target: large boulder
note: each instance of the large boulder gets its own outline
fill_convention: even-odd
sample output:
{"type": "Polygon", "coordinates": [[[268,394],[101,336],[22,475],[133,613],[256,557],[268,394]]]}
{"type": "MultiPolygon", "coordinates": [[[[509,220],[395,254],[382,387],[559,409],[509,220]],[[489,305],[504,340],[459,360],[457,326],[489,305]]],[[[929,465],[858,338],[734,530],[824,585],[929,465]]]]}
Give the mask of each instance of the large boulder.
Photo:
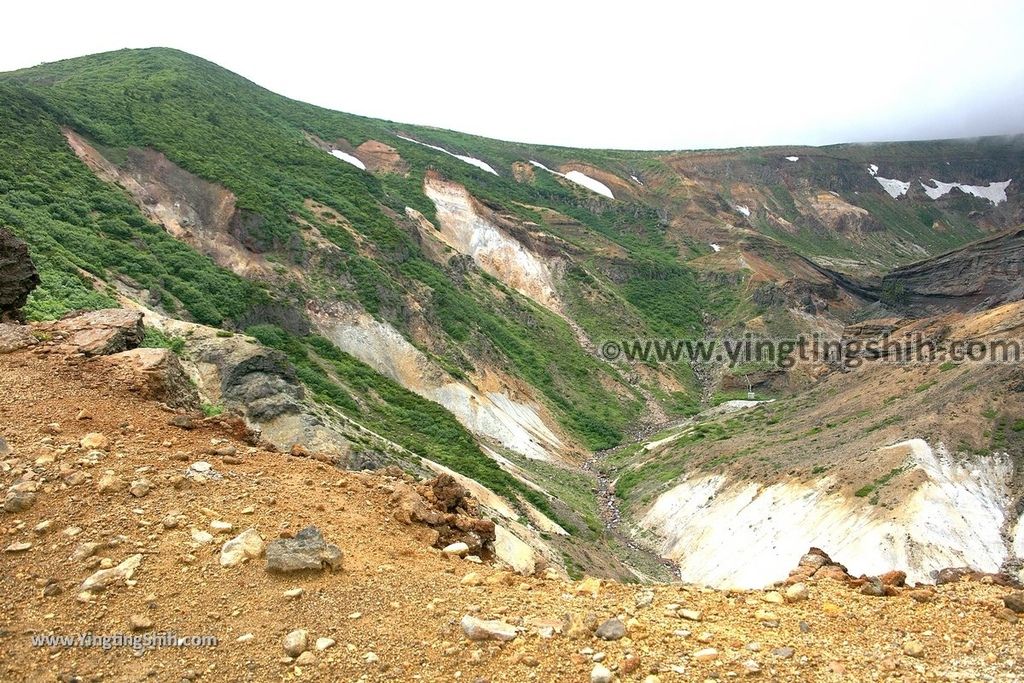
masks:
{"type": "Polygon", "coordinates": [[[31,346],[37,343],[30,327],[25,325],[9,323],[0,323],[0,354],[9,353],[31,346]]]}
{"type": "Polygon", "coordinates": [[[271,542],[266,546],[267,571],[282,573],[311,570],[316,571],[341,569],[343,564],[343,552],[335,545],[326,543],[321,533],[316,527],[310,526],[299,531],[294,538],[278,539],[271,542]]]}
{"type": "Polygon", "coordinates": [[[0,227],[0,322],[15,322],[23,320],[22,310],[30,293],[40,282],[38,273],[30,257],[27,245],[6,228],[0,227]]]}
{"type": "Polygon", "coordinates": [[[103,309],[73,314],[58,321],[41,325],[41,328],[52,333],[55,339],[71,350],[89,356],[109,355],[138,347],[144,338],[143,316],[141,312],[125,309],[103,309]]]}
{"type": "Polygon", "coordinates": [[[165,348],[136,348],[106,356],[103,361],[111,366],[115,374],[132,383],[144,399],[162,402],[174,408],[194,409],[199,407],[200,402],[198,392],[175,353],[165,348]]]}

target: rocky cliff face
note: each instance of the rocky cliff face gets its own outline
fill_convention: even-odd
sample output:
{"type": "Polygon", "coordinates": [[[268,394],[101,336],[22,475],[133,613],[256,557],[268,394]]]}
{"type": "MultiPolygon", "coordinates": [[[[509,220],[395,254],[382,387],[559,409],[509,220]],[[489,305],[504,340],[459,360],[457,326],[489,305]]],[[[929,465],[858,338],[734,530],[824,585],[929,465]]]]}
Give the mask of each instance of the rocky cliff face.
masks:
{"type": "Polygon", "coordinates": [[[29,294],[40,282],[36,268],[29,255],[27,245],[16,237],[7,228],[0,227],[0,322],[18,321],[22,319],[21,309],[25,304],[29,294]]]}
{"type": "Polygon", "coordinates": [[[882,295],[890,297],[895,305],[922,312],[941,310],[968,310],[974,308],[989,308],[999,304],[1024,298],[1024,228],[1003,233],[974,243],[940,256],[896,269],[882,279],[882,295]]]}

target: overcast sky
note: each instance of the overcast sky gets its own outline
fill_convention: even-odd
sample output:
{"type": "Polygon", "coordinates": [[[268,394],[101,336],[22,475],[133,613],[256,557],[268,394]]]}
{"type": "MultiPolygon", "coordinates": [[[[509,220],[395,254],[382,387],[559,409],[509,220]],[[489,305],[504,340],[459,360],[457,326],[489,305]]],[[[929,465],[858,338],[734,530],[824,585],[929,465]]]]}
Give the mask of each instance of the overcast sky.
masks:
{"type": "Polygon", "coordinates": [[[846,1],[790,2],[701,2],[679,3],[632,1],[623,3],[517,0],[513,2],[338,2],[222,3],[212,2],[77,2],[17,2],[4,8],[4,35],[0,43],[0,71],[125,47],[171,46],[205,57],[281,94],[334,109],[395,120],[450,128],[504,139],[577,146],[659,149],[938,138],[1024,132],[1024,2],[981,0],[953,2],[846,1]]]}

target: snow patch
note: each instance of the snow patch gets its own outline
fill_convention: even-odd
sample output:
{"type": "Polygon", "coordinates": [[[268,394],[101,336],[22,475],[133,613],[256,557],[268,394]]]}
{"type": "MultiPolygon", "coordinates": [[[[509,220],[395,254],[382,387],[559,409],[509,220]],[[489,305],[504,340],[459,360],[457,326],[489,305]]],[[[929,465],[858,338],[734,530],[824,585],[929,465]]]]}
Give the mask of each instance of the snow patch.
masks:
{"type": "Polygon", "coordinates": [[[578,171],[571,171],[565,174],[553,170],[538,162],[533,160],[529,160],[530,164],[545,171],[564,178],[596,193],[600,194],[614,200],[612,192],[608,187],[599,181],[584,174],[578,171]]]}
{"type": "Polygon", "coordinates": [[[891,179],[885,178],[875,175],[875,179],[889,195],[895,199],[907,193],[911,183],[901,181],[897,179],[891,179]]]}
{"type": "Polygon", "coordinates": [[[959,183],[947,183],[934,179],[930,180],[936,186],[930,187],[923,182],[919,182],[927,195],[930,199],[938,199],[956,188],[967,194],[989,200],[995,207],[1007,200],[1006,189],[1012,181],[1012,179],[1000,182],[992,182],[985,186],[966,185],[959,183]]]}
{"type": "Polygon", "coordinates": [[[923,472],[928,479],[914,492],[886,516],[861,499],[828,492],[835,482],[830,476],[813,483],[792,481],[767,485],[727,481],[725,475],[694,476],[661,495],[640,522],[663,537],[661,552],[678,563],[682,581],[737,588],[760,588],[785,578],[808,547],[821,547],[837,561],[846,564],[852,573],[874,575],[893,569],[904,570],[913,582],[931,581],[934,571],[951,566],[971,566],[985,572],[997,572],[1009,553],[1002,535],[1011,502],[1008,484],[1013,474],[1012,460],[1004,453],[967,461],[955,461],[941,445],[934,450],[922,439],[913,439],[886,448],[908,450],[906,466],[923,472]]]}
{"type": "Polygon", "coordinates": [[[795,162],[799,161],[800,157],[798,156],[789,156],[785,157],[786,160],[791,162],[795,162]]]}
{"type": "Polygon", "coordinates": [[[715,243],[710,243],[709,245],[715,253],[722,251],[722,247],[719,244],[715,243]]]}
{"type": "Polygon", "coordinates": [[[400,139],[432,149],[453,157],[494,175],[500,175],[490,165],[483,161],[469,156],[453,153],[442,147],[418,141],[408,137],[400,135],[395,135],[400,139]]]}
{"type": "Polygon", "coordinates": [[[630,175],[630,178],[640,186],[644,186],[644,183],[640,181],[640,179],[635,175],[630,175]]]}
{"type": "Polygon", "coordinates": [[[366,170],[365,164],[355,156],[348,154],[340,150],[334,149],[330,151],[331,155],[352,165],[362,170],[366,170]]]}
{"type": "Polygon", "coordinates": [[[1013,551],[1017,558],[1024,560],[1024,514],[1023,512],[1016,525],[1015,539],[1013,546],[1013,551]]]}
{"type": "Polygon", "coordinates": [[[734,207],[736,211],[742,214],[748,218],[751,214],[751,210],[746,206],[742,205],[738,205],[734,207]]]}
{"type": "Polygon", "coordinates": [[[880,168],[877,165],[873,164],[869,164],[868,168],[869,170],[869,174],[873,176],[875,176],[880,168]]]}

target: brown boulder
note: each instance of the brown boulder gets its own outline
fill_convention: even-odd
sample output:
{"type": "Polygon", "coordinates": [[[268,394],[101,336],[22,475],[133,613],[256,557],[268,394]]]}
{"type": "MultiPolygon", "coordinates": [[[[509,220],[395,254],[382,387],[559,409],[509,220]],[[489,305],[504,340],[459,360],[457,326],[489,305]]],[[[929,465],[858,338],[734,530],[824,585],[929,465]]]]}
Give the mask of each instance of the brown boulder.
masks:
{"type": "Polygon", "coordinates": [[[0,354],[9,353],[34,345],[37,341],[32,332],[30,327],[23,325],[0,322],[0,354]]]}
{"type": "Polygon", "coordinates": [[[115,374],[128,381],[144,399],[162,402],[174,408],[194,409],[199,407],[199,395],[176,354],[166,348],[137,348],[104,357],[103,362],[111,366],[115,374]]]}
{"type": "Polygon", "coordinates": [[[73,352],[81,353],[87,356],[95,356],[108,355],[136,348],[140,345],[144,336],[143,317],[141,312],[125,309],[103,309],[101,310],[76,313],[56,322],[39,325],[43,330],[49,332],[73,352]]]}

